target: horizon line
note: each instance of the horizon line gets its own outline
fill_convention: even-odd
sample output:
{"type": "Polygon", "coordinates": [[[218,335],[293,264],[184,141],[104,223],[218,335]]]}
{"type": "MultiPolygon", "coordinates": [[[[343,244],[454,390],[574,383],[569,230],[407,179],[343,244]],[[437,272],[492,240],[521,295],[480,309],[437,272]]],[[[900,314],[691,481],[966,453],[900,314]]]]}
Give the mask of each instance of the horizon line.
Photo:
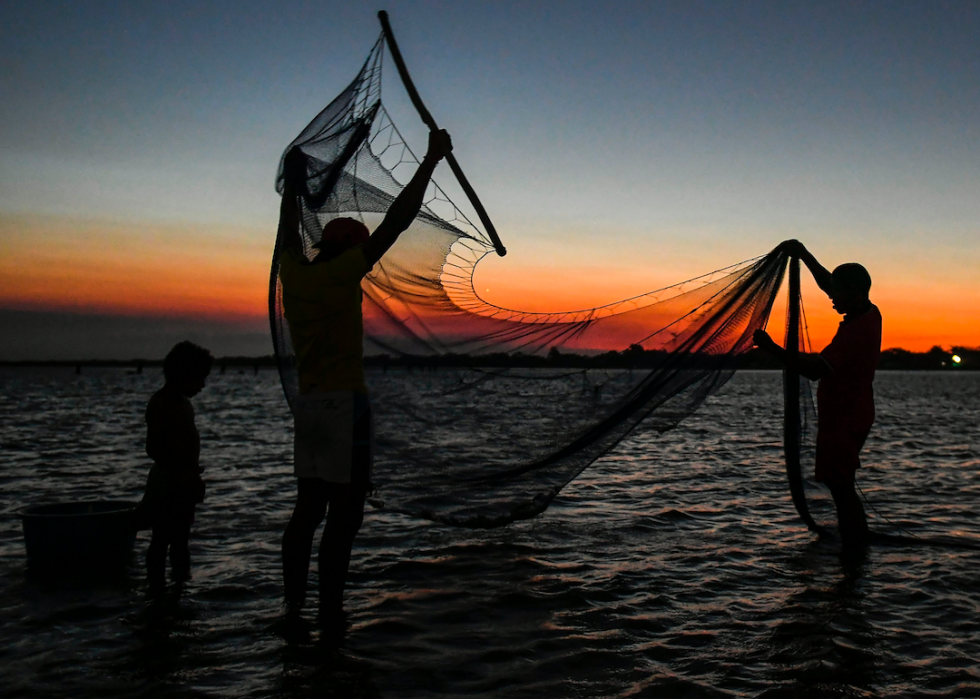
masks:
{"type": "MultiPolygon", "coordinates": [[[[103,367],[155,366],[163,364],[164,358],[152,359],[136,357],[125,359],[76,358],[72,359],[26,359],[14,360],[0,359],[0,367],[56,366],[73,367],[80,366],[103,367]]],[[[252,366],[257,364],[261,366],[276,366],[276,354],[264,354],[262,355],[226,355],[214,357],[214,364],[252,366]]],[[[918,352],[899,347],[892,347],[881,350],[881,354],[892,353],[905,353],[911,355],[927,355],[939,352],[952,355],[956,350],[980,354],[980,347],[970,347],[963,345],[951,345],[948,349],[935,344],[930,350],[918,352]]],[[[397,360],[399,355],[374,354],[364,355],[364,359],[369,360],[390,357],[397,360]]],[[[560,353],[566,357],[575,357],[576,352],[560,353]]],[[[467,356],[449,353],[445,355],[432,355],[433,358],[440,356],[467,356]]],[[[758,348],[753,348],[745,352],[742,356],[755,352],[758,348]]],[[[414,357],[423,355],[403,355],[414,357]]]]}

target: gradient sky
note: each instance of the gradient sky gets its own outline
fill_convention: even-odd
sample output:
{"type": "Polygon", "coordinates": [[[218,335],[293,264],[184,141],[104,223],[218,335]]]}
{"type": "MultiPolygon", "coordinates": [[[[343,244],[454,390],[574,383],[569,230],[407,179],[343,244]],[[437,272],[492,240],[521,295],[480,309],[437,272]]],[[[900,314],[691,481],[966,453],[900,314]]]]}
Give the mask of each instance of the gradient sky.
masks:
{"type": "MultiPolygon", "coordinates": [[[[765,253],[784,238],[798,237],[828,266],[860,260],[874,276],[873,298],[884,312],[886,347],[980,346],[980,4],[964,2],[710,2],[524,2],[390,2],[385,5],[416,84],[436,119],[453,134],[457,156],[490,213],[511,254],[481,264],[476,283],[490,302],[533,310],[560,310],[605,304],[765,253]]],[[[0,317],[0,359],[159,356],[184,336],[207,343],[218,354],[269,353],[265,297],[279,205],[272,183],[281,151],[306,123],[351,80],[379,34],[375,3],[277,2],[5,2],[0,35],[0,317]]],[[[426,136],[388,62],[383,97],[399,126],[418,151],[426,136]]],[[[815,344],[829,341],[837,317],[811,283],[803,290],[815,344]]]]}

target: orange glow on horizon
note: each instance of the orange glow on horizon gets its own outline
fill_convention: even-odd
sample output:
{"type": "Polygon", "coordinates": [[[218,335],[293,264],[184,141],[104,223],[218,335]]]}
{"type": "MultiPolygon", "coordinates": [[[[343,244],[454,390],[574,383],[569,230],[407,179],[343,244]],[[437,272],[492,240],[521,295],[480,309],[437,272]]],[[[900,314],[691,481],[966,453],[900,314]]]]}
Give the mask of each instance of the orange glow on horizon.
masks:
{"type": "Polygon", "coordinates": [[[266,314],[269,249],[229,232],[201,226],[144,226],[99,222],[73,222],[52,218],[0,217],[0,305],[23,310],[68,311],[117,315],[184,316],[222,320],[242,320],[262,317],[266,314]]]}
{"type": "MultiPolygon", "coordinates": [[[[267,289],[273,232],[244,231],[205,225],[144,225],[116,222],[83,221],[54,217],[0,215],[0,307],[28,310],[62,311],[140,316],[181,316],[250,323],[265,319],[267,311],[267,289]]],[[[611,268],[607,260],[588,260],[566,251],[561,259],[488,258],[478,269],[475,280],[477,293],[488,302],[508,309],[545,312],[591,308],[661,288],[704,272],[695,254],[663,256],[655,263],[626,255],[611,268]]],[[[980,327],[975,309],[980,309],[980,285],[910,282],[897,271],[877,274],[871,298],[880,307],[884,320],[883,348],[898,347],[924,352],[934,346],[980,346],[980,327]]],[[[818,351],[830,341],[841,318],[804,271],[803,295],[812,347],[818,351]]],[[[777,301],[769,327],[774,337],[781,341],[785,302],[777,301]]]]}
{"type": "MultiPolygon", "coordinates": [[[[928,351],[934,346],[980,347],[980,326],[977,315],[980,308],[980,286],[968,288],[950,286],[939,283],[929,286],[915,286],[904,282],[895,283],[884,277],[876,280],[870,298],[879,308],[883,317],[882,349],[901,348],[916,352],[928,351]]],[[[586,266],[567,270],[547,269],[535,272],[529,265],[521,265],[506,275],[497,270],[508,267],[505,261],[497,263],[493,275],[477,270],[477,291],[487,301],[506,308],[536,311],[577,310],[626,298],[679,281],[667,277],[662,270],[656,270],[655,275],[647,275],[641,268],[628,268],[611,273],[586,266]]],[[[814,351],[819,351],[830,342],[843,318],[833,308],[830,300],[816,285],[805,269],[802,274],[802,293],[810,341],[814,351]]],[[[785,294],[781,293],[774,306],[769,324],[770,334],[781,343],[785,329],[785,294]]],[[[699,273],[688,267],[678,278],[685,280],[699,273]]]]}

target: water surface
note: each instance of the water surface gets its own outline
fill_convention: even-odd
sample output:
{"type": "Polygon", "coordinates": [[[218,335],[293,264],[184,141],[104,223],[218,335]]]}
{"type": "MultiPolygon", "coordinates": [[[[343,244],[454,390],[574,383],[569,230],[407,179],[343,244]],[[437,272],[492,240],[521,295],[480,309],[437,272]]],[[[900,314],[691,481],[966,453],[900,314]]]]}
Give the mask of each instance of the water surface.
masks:
{"type": "MultiPolygon", "coordinates": [[[[279,542],[292,505],[291,424],[275,372],[215,375],[196,401],[209,496],[200,508],[192,539],[193,582],[159,602],[147,598],[142,568],[147,532],[137,539],[138,558],[125,577],[108,581],[39,581],[28,576],[17,510],[29,503],[85,499],[139,499],[145,475],[143,408],[161,378],[154,372],[15,369],[0,373],[0,683],[4,697],[202,696],[339,697],[825,697],[829,696],[980,697],[980,552],[925,545],[875,547],[863,568],[843,570],[834,541],[817,539],[800,524],[789,499],[781,463],[779,375],[764,372],[740,374],[694,416],[666,435],[637,433],[566,488],[548,512],[497,530],[459,530],[382,511],[368,511],[354,554],[348,599],[351,627],[339,649],[314,636],[309,644],[289,644],[266,629],[278,617],[281,592],[279,542]]],[[[964,373],[882,373],[876,383],[879,417],[866,448],[860,484],[874,506],[873,527],[920,536],[947,534],[980,537],[975,508],[980,489],[980,375],[964,373]]]]}

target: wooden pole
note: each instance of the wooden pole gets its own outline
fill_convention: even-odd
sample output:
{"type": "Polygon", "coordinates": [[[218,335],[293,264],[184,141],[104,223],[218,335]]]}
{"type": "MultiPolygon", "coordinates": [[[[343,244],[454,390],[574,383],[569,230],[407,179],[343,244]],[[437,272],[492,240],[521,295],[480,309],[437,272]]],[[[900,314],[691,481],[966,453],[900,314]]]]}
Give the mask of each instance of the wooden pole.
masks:
{"type": "MultiPolygon", "coordinates": [[[[432,130],[438,130],[438,126],[422,101],[408,72],[393,34],[385,11],[380,11],[378,15],[386,41],[402,81],[411,100],[422,120],[432,130]]],[[[506,251],[485,209],[461,169],[453,154],[448,153],[446,159],[464,192],[473,206],[489,236],[498,255],[504,256],[506,251]]]]}

